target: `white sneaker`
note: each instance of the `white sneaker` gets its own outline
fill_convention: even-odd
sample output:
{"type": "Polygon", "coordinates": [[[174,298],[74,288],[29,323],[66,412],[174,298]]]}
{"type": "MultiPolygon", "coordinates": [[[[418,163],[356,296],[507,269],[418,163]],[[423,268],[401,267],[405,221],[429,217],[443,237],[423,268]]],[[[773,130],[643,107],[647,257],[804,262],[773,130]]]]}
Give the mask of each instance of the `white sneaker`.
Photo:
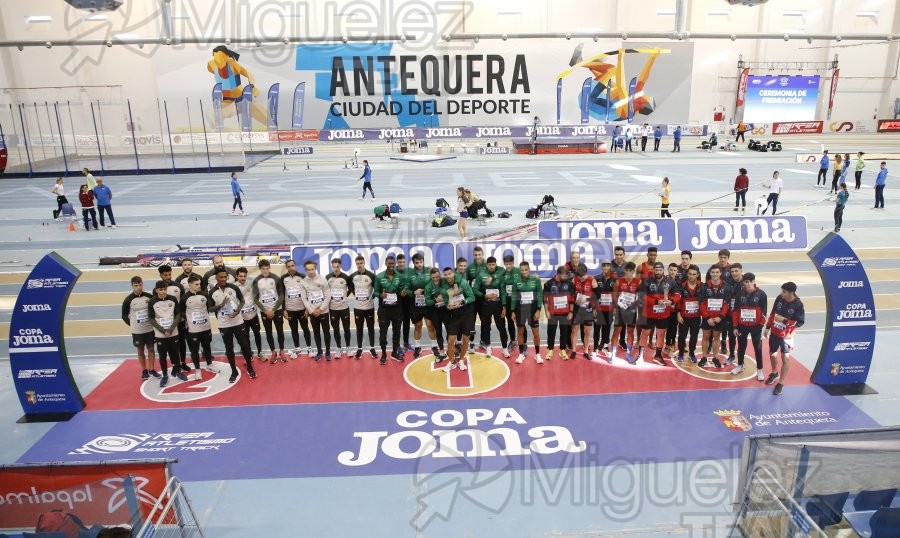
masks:
{"type": "Polygon", "coordinates": [[[445,371],[448,372],[456,368],[457,368],[457,363],[452,361],[445,367],[445,371]]]}
{"type": "Polygon", "coordinates": [[[518,358],[515,361],[516,364],[521,364],[523,363],[525,359],[525,355],[524,354],[520,354],[518,358]]]}
{"type": "Polygon", "coordinates": [[[757,380],[761,382],[764,381],[765,377],[764,376],[763,370],[758,370],[756,376],[757,380]]]}
{"type": "Polygon", "coordinates": [[[209,364],[205,366],[206,370],[213,373],[219,373],[219,369],[214,365],[216,364],[209,364]]]}
{"type": "Polygon", "coordinates": [[[503,348],[501,352],[503,357],[506,358],[510,358],[510,354],[508,349],[507,348],[503,348]]]}
{"type": "Polygon", "coordinates": [[[236,210],[232,210],[231,213],[232,216],[238,215],[237,214],[236,210]]]}
{"type": "Polygon", "coordinates": [[[488,345],[485,348],[485,352],[484,352],[486,355],[491,356],[493,351],[492,348],[492,346],[488,345]]]}
{"type": "Polygon", "coordinates": [[[117,225],[114,224],[110,226],[110,228],[115,229],[117,228],[117,225]]]}
{"type": "Polygon", "coordinates": [[[308,357],[313,357],[315,354],[313,349],[314,348],[310,346],[306,348],[306,353],[308,357]]]}
{"type": "Polygon", "coordinates": [[[545,363],[544,362],[544,361],[540,354],[536,354],[535,357],[535,359],[536,363],[541,364],[545,363]]]}
{"type": "Polygon", "coordinates": [[[202,373],[200,369],[196,369],[194,372],[194,380],[201,380],[202,378],[202,373]]]}
{"type": "Polygon", "coordinates": [[[248,216],[248,212],[244,211],[242,211],[241,214],[243,216],[248,216]]]}
{"type": "Polygon", "coordinates": [[[466,371],[468,369],[464,360],[460,360],[458,364],[458,368],[462,371],[466,371]]]}
{"type": "Polygon", "coordinates": [[[732,370],[731,369],[731,374],[734,375],[738,375],[744,371],[745,367],[744,365],[739,365],[732,370]]]}
{"type": "Polygon", "coordinates": [[[287,350],[286,350],[285,354],[291,359],[296,359],[297,357],[297,352],[300,351],[296,348],[293,349],[287,350]]]}
{"type": "Polygon", "coordinates": [[[347,358],[349,354],[349,348],[347,347],[342,348],[342,349],[340,354],[342,358],[347,358]]]}
{"type": "Polygon", "coordinates": [[[589,355],[591,360],[593,361],[595,360],[599,360],[600,357],[596,351],[591,351],[589,355]]]}

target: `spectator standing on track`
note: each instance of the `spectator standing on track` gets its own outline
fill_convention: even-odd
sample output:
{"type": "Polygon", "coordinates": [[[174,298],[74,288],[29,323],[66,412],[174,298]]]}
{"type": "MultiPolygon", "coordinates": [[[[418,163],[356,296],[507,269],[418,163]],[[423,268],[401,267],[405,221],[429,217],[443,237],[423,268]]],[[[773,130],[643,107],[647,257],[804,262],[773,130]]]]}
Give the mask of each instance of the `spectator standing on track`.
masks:
{"type": "Polygon", "coordinates": [[[238,181],[236,172],[231,172],[231,187],[234,200],[231,215],[237,215],[236,208],[240,208],[241,214],[243,216],[249,215],[244,209],[242,205],[241,194],[245,194],[238,181]]]}
{"type": "Polygon", "coordinates": [[[93,222],[94,230],[99,230],[98,226],[94,204],[94,195],[92,191],[88,190],[87,185],[82,184],[80,188],[79,198],[82,208],[82,215],[84,223],[84,227],[85,231],[90,231],[90,223],[93,222]]]}
{"type": "Polygon", "coordinates": [[[884,209],[884,197],[883,192],[886,184],[886,180],[888,175],[888,171],[886,167],[886,162],[882,161],[880,164],[880,169],[876,178],[875,185],[875,205],[873,209],[884,209]]]}
{"type": "Polygon", "coordinates": [[[653,128],[646,123],[641,127],[641,152],[645,152],[648,139],[653,133],[653,128]]]}
{"type": "Polygon", "coordinates": [[[735,204],[734,211],[738,211],[740,205],[741,214],[744,215],[746,208],[746,194],[749,188],[749,179],[747,175],[747,171],[744,167],[739,169],[739,174],[735,179],[734,185],[735,199],[735,204]]]}
{"type": "Polygon", "coordinates": [[[63,204],[69,203],[65,195],[64,182],[63,177],[57,177],[56,181],[50,192],[56,195],[56,199],[58,207],[57,209],[53,211],[53,219],[59,220],[63,204]]]}
{"type": "Polygon", "coordinates": [[[373,201],[375,198],[371,183],[372,179],[372,174],[370,166],[368,160],[363,160],[364,168],[363,174],[359,177],[363,182],[363,188],[362,195],[360,198],[362,201],[365,197],[367,189],[371,194],[373,201]]]}
{"type": "Polygon", "coordinates": [[[470,198],[466,195],[464,187],[458,187],[457,190],[458,204],[457,209],[459,218],[457,224],[461,240],[466,240],[467,232],[467,224],[468,212],[467,208],[470,203],[470,198]]]}
{"type": "Polygon", "coordinates": [[[670,189],[669,185],[670,181],[668,177],[664,177],[662,181],[662,191],[657,191],[657,195],[661,198],[661,203],[660,218],[672,218],[671,214],[668,210],[669,205],[670,189]]]}
{"type": "Polygon", "coordinates": [[[844,156],[843,164],[841,170],[839,181],[839,184],[845,184],[847,180],[847,176],[849,171],[850,161],[850,157],[848,152],[844,156]]]}
{"type": "Polygon", "coordinates": [[[864,152],[858,152],[857,156],[857,160],[855,164],[855,189],[856,191],[860,190],[861,186],[861,181],[862,173],[865,167],[865,162],[863,158],[864,152]]]}
{"type": "Polygon", "coordinates": [[[84,167],[82,171],[83,174],[86,178],[86,183],[88,188],[92,191],[97,186],[97,182],[95,178],[88,168],[84,167]]]}
{"type": "Polygon", "coordinates": [[[832,183],[831,187],[830,194],[837,194],[839,189],[838,188],[838,180],[840,179],[842,170],[842,163],[843,159],[840,153],[835,155],[833,173],[832,183]]]}
{"type": "Polygon", "coordinates": [[[93,190],[94,196],[96,200],[97,208],[99,215],[100,227],[106,227],[104,216],[104,212],[108,214],[110,223],[110,228],[116,229],[115,219],[111,207],[112,194],[110,188],[104,184],[102,179],[97,179],[97,185],[93,190]]]}
{"type": "Polygon", "coordinates": [[[779,172],[775,171],[772,178],[769,183],[769,193],[766,202],[766,206],[761,213],[765,215],[771,205],[772,208],[772,215],[777,214],[777,202],[783,190],[783,182],[780,178],[779,172]]]}
{"type": "Polygon", "coordinates": [[[682,134],[681,127],[677,126],[673,134],[673,148],[672,152],[680,152],[680,143],[682,134]]]}
{"type": "Polygon", "coordinates": [[[654,138],[654,147],[653,151],[656,152],[659,150],[659,147],[662,136],[662,132],[660,127],[656,126],[653,134],[654,138]]]}
{"type": "Polygon", "coordinates": [[[826,181],[826,177],[830,162],[828,155],[828,150],[823,150],[823,153],[820,159],[820,168],[817,177],[817,181],[816,188],[824,188],[826,181]]]}
{"type": "Polygon", "coordinates": [[[846,202],[849,197],[849,193],[847,190],[846,184],[841,184],[840,190],[835,198],[836,205],[834,212],[834,219],[835,225],[834,232],[839,234],[842,224],[843,214],[846,202]]]}
{"type": "Polygon", "coordinates": [[[741,120],[738,125],[736,130],[737,134],[736,137],[735,142],[741,141],[745,141],[744,134],[747,130],[746,124],[741,120]]]}

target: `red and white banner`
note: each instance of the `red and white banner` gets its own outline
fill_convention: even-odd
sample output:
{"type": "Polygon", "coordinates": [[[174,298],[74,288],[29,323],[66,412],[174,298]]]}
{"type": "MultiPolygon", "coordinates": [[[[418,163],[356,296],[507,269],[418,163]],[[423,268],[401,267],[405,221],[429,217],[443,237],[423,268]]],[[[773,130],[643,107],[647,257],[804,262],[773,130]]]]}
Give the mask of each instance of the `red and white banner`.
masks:
{"type": "Polygon", "coordinates": [[[839,69],[835,69],[832,76],[827,114],[827,118],[830,120],[834,102],[834,99],[837,87],[839,78],[839,69]]]}
{"type": "Polygon", "coordinates": [[[807,122],[792,122],[774,123],[772,127],[772,135],[807,134],[811,134],[822,133],[823,129],[823,121],[811,121],[807,122]]]}
{"type": "Polygon", "coordinates": [[[136,497],[144,518],[163,493],[168,479],[167,465],[163,459],[151,462],[110,462],[75,465],[20,466],[0,467],[0,529],[34,528],[40,514],[56,509],[75,514],[89,527],[96,524],[107,525],[117,525],[130,522],[130,514],[122,485],[126,477],[132,474],[136,497]]]}
{"type": "Polygon", "coordinates": [[[749,76],[750,68],[744,68],[741,73],[739,77],[739,82],[737,92],[736,104],[736,108],[742,107],[744,104],[746,95],[747,87],[747,83],[749,76]]]}
{"type": "Polygon", "coordinates": [[[283,142],[302,141],[317,141],[319,138],[319,134],[318,130],[312,129],[304,129],[302,130],[269,132],[269,140],[272,142],[279,141],[283,142]]]}
{"type": "Polygon", "coordinates": [[[900,120],[878,120],[878,126],[877,128],[878,132],[900,132],[900,120]]]}

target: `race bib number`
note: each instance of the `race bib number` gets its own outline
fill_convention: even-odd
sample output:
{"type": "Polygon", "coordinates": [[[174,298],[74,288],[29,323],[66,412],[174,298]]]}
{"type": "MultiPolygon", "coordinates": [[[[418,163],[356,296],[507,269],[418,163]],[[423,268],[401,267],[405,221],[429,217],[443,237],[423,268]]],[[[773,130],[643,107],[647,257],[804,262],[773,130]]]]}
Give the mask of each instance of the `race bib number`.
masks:
{"type": "Polygon", "coordinates": [[[207,313],[203,312],[191,312],[191,323],[194,325],[202,325],[208,323],[208,317],[207,313]]]}
{"type": "Polygon", "coordinates": [[[458,307],[464,303],[465,299],[464,295],[460,294],[459,294],[452,296],[450,299],[450,306],[454,307],[458,307]]]}
{"type": "Polygon", "coordinates": [[[488,300],[495,301],[499,299],[500,294],[500,290],[495,288],[490,288],[485,290],[485,298],[488,300]]]}
{"type": "Polygon", "coordinates": [[[699,301],[695,300],[691,300],[689,301],[685,301],[684,305],[685,307],[685,313],[690,314],[695,314],[699,313],[699,301]]]}
{"type": "Polygon", "coordinates": [[[301,298],[301,287],[286,287],[286,294],[289,299],[297,299],[301,298]]]}
{"type": "Polygon", "coordinates": [[[507,296],[511,296],[513,291],[513,286],[511,285],[506,285],[506,292],[507,296]]]}
{"type": "Polygon", "coordinates": [[[310,304],[316,306],[320,305],[324,303],[325,299],[324,293],[320,290],[311,290],[308,295],[310,304]]]}
{"type": "Polygon", "coordinates": [[[275,303],[277,299],[276,293],[272,290],[262,290],[260,297],[260,302],[265,305],[271,305],[275,303]]]}
{"type": "Polygon", "coordinates": [[[568,302],[568,298],[564,296],[554,296],[553,299],[553,307],[555,311],[564,310],[567,308],[568,302]]]}
{"type": "Polygon", "coordinates": [[[135,311],[135,322],[139,324],[143,324],[149,322],[149,313],[148,309],[143,309],[135,311]]]}
{"type": "Polygon", "coordinates": [[[345,297],[344,290],[339,288],[331,288],[331,300],[338,302],[343,301],[345,297]]]}
{"type": "Polygon", "coordinates": [[[723,299],[719,298],[715,299],[707,299],[707,306],[709,310],[714,311],[721,311],[723,304],[723,299]]]}
{"type": "Polygon", "coordinates": [[[589,297],[586,295],[580,293],[576,295],[576,303],[583,307],[589,306],[589,297]]]}
{"type": "Polygon", "coordinates": [[[534,293],[530,291],[526,292],[522,292],[520,295],[520,300],[521,304],[530,304],[533,302],[534,298],[534,293]]]}
{"type": "Polygon", "coordinates": [[[659,304],[654,304],[652,310],[653,314],[662,314],[666,312],[668,306],[659,304]]]}
{"type": "Polygon", "coordinates": [[[618,301],[619,306],[623,308],[628,308],[633,304],[636,299],[636,294],[629,292],[623,292],[619,294],[618,301]]]}
{"type": "Polygon", "coordinates": [[[368,301],[370,298],[370,293],[369,289],[355,289],[355,299],[358,301],[368,301]]]}
{"type": "Polygon", "coordinates": [[[742,308],[740,311],[740,320],[744,322],[756,322],[756,310],[747,308],[742,308]]]}
{"type": "Polygon", "coordinates": [[[220,315],[225,316],[229,316],[235,312],[236,307],[232,300],[228,299],[223,306],[220,311],[220,315]]]}
{"type": "Polygon", "coordinates": [[[773,322],[773,327],[778,330],[783,331],[786,329],[786,325],[784,322],[774,321],[773,322]]]}
{"type": "Polygon", "coordinates": [[[395,293],[386,293],[384,300],[384,304],[389,305],[393,305],[397,304],[398,299],[397,298],[397,294],[395,293]]]}
{"type": "Polygon", "coordinates": [[[601,305],[606,306],[611,306],[612,304],[612,294],[610,293],[603,293],[600,295],[600,299],[599,301],[601,305]]]}
{"type": "Polygon", "coordinates": [[[165,330],[172,328],[174,320],[174,317],[169,316],[171,317],[163,317],[158,319],[159,325],[165,330]]]}
{"type": "Polygon", "coordinates": [[[425,297],[424,295],[415,295],[414,298],[414,305],[417,307],[424,307],[426,306],[426,302],[425,297]]]}
{"type": "Polygon", "coordinates": [[[244,314],[251,314],[255,312],[256,312],[256,306],[251,303],[245,306],[245,307],[241,309],[241,313],[244,314]]]}

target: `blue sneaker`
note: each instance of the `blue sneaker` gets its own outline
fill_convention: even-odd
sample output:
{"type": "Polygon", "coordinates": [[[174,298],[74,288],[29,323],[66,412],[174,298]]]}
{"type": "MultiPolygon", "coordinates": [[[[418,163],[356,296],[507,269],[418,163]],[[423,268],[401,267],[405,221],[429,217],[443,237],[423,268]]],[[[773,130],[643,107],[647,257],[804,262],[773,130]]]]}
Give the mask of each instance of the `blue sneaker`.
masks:
{"type": "Polygon", "coordinates": [[[165,375],[161,377],[160,384],[159,386],[162,387],[166,387],[168,383],[169,377],[170,376],[165,375]]]}
{"type": "Polygon", "coordinates": [[[331,353],[329,352],[325,354],[325,358],[326,362],[331,362],[332,358],[331,353]]]}
{"type": "Polygon", "coordinates": [[[628,350],[625,357],[628,362],[633,365],[637,363],[636,362],[634,358],[633,358],[631,354],[631,350],[628,350]]]}
{"type": "Polygon", "coordinates": [[[144,369],[142,372],[141,377],[142,380],[146,380],[150,378],[148,370],[144,369]]]}
{"type": "Polygon", "coordinates": [[[321,361],[322,358],[322,354],[321,353],[317,353],[315,356],[314,360],[317,362],[321,361]]]}
{"type": "Polygon", "coordinates": [[[697,363],[698,359],[692,352],[689,356],[690,359],[692,363],[697,363]]]}
{"type": "Polygon", "coordinates": [[[187,381],[188,379],[186,375],[182,372],[180,370],[176,376],[177,378],[182,381],[187,381]]]}
{"type": "Polygon", "coordinates": [[[406,348],[406,351],[412,352],[416,349],[415,346],[412,345],[408,343],[406,343],[404,347],[406,348]]]}
{"type": "Polygon", "coordinates": [[[677,362],[682,363],[684,362],[684,358],[683,354],[679,354],[677,357],[677,362]]]}

